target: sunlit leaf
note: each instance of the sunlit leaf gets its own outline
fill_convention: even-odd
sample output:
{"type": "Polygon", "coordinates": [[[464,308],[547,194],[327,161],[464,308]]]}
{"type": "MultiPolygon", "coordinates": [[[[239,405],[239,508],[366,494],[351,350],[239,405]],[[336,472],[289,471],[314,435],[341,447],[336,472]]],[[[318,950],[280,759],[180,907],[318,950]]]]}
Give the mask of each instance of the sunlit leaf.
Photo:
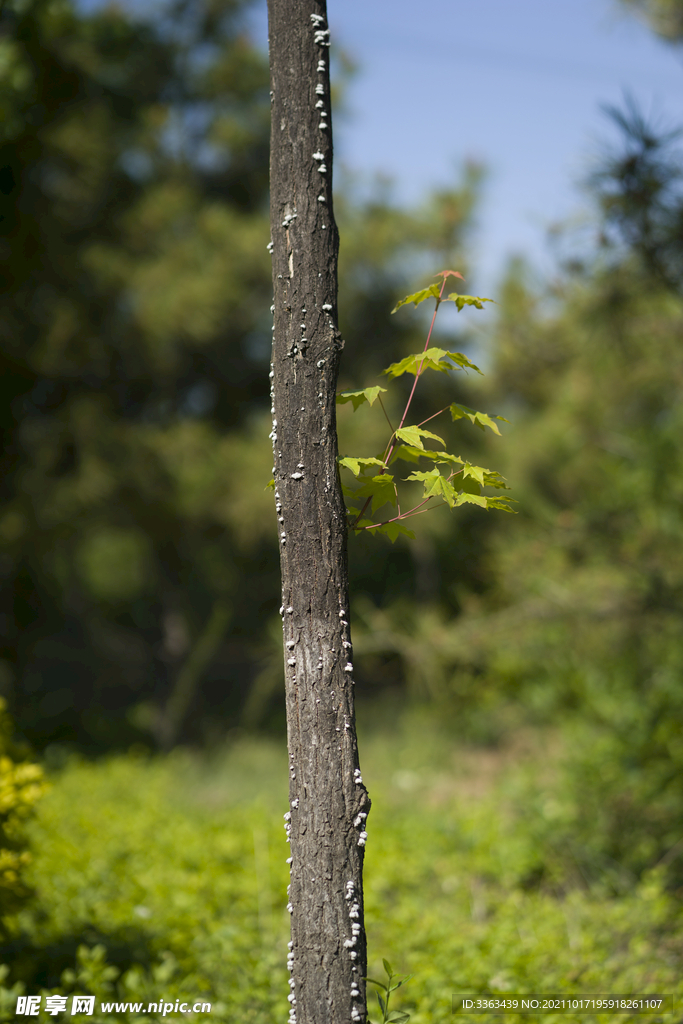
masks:
{"type": "Polygon", "coordinates": [[[484,485],[500,489],[509,489],[504,477],[496,471],[486,471],[484,475],[484,485]]]}
{"type": "Polygon", "coordinates": [[[455,465],[464,465],[464,461],[459,457],[444,451],[434,451],[425,449],[422,456],[441,463],[447,463],[455,465]]]}
{"type": "Polygon", "coordinates": [[[459,457],[451,454],[447,452],[429,449],[421,449],[410,446],[398,446],[392,455],[391,462],[399,458],[405,461],[415,463],[419,462],[420,458],[424,458],[430,461],[455,465],[463,465],[464,461],[459,457]]]}
{"type": "Polygon", "coordinates": [[[373,457],[363,458],[365,457],[352,457],[348,456],[338,460],[340,466],[351,470],[357,478],[361,470],[369,466],[383,466],[384,464],[381,460],[373,457]]]}
{"type": "Polygon", "coordinates": [[[482,486],[484,485],[484,476],[487,471],[482,467],[474,466],[468,463],[465,463],[462,473],[463,473],[463,478],[471,477],[475,480],[482,486]]]}
{"type": "Polygon", "coordinates": [[[466,305],[481,309],[483,308],[483,303],[488,302],[494,302],[494,300],[488,298],[465,295],[460,295],[456,293],[451,293],[443,301],[454,301],[459,311],[466,305]]]}
{"type": "Polygon", "coordinates": [[[448,356],[460,367],[466,369],[470,368],[473,369],[481,375],[483,374],[479,367],[468,359],[462,353],[452,352],[447,352],[448,356]]]}
{"type": "Polygon", "coordinates": [[[500,435],[499,427],[493,421],[497,419],[506,422],[510,422],[503,417],[497,415],[492,417],[487,414],[469,408],[454,402],[450,407],[450,410],[453,421],[463,418],[469,419],[471,423],[483,431],[487,425],[497,434],[500,435]]]}
{"type": "Polygon", "coordinates": [[[420,366],[423,370],[429,367],[443,373],[453,368],[441,361],[449,354],[445,350],[438,348],[429,348],[422,352],[409,355],[399,362],[392,364],[381,372],[385,375],[395,378],[407,372],[416,375],[420,366]]]}
{"type": "Polygon", "coordinates": [[[439,441],[442,445],[445,443],[443,439],[437,435],[429,431],[423,429],[417,426],[409,426],[401,428],[396,431],[396,436],[413,448],[424,449],[422,438],[424,437],[439,441]]]}
{"type": "Polygon", "coordinates": [[[497,509],[515,514],[517,514],[517,510],[511,508],[508,503],[516,500],[511,498],[507,498],[487,497],[487,507],[497,509]]]}
{"type": "Polygon", "coordinates": [[[383,371],[383,374],[395,378],[407,372],[416,375],[427,369],[431,369],[441,372],[450,372],[457,368],[447,361],[451,360],[458,366],[464,368],[471,368],[481,373],[480,369],[461,353],[447,351],[439,348],[433,347],[419,353],[410,354],[400,361],[391,365],[383,371]]]}
{"type": "MultiPolygon", "coordinates": [[[[397,459],[402,459],[402,460],[414,463],[418,463],[420,458],[425,454],[425,450],[402,445],[397,447],[393,452],[391,460],[392,464],[397,459]]],[[[430,452],[429,454],[434,454],[430,452]]]]}
{"type": "Polygon", "coordinates": [[[366,400],[371,407],[377,399],[380,393],[386,393],[386,389],[379,386],[374,386],[358,391],[340,393],[336,395],[336,400],[338,404],[344,404],[352,401],[354,413],[366,400]]]}
{"type": "Polygon", "coordinates": [[[456,501],[456,507],[466,503],[471,503],[487,509],[489,500],[486,496],[464,492],[458,495],[456,501]]]}
{"type": "Polygon", "coordinates": [[[402,306],[412,302],[416,306],[427,299],[433,296],[438,302],[440,287],[438,284],[431,284],[430,286],[406,297],[399,301],[391,312],[394,313],[402,306]]]}
{"type": "Polygon", "coordinates": [[[452,483],[443,476],[437,468],[427,472],[415,472],[409,475],[405,480],[412,480],[424,482],[424,498],[435,497],[441,497],[448,503],[451,508],[454,507],[457,493],[452,483]]]}

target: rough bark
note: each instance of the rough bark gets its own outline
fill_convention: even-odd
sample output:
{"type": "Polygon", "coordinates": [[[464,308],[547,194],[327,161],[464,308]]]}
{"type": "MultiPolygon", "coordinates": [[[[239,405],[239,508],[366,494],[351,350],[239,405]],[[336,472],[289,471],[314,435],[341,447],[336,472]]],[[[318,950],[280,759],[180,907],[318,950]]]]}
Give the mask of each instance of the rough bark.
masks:
{"type": "Polygon", "coordinates": [[[363,915],[362,874],[366,819],[370,804],[360,773],[354,717],[352,649],[350,640],[345,510],[338,473],[335,396],[342,341],[337,325],[337,272],[338,236],[332,206],[332,133],[329,78],[329,36],[325,1],[268,0],[271,83],[271,217],[274,299],[272,394],[275,493],[281,553],[283,623],[291,805],[284,824],[291,844],[291,883],[290,1022],[298,1024],[337,1024],[365,1019],[366,948],[363,915]]]}

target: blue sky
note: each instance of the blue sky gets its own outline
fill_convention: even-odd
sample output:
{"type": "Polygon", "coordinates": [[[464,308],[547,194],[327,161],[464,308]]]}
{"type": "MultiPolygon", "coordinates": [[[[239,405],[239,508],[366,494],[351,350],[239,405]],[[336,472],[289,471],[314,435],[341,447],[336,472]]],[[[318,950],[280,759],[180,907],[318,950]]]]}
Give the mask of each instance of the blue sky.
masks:
{"type": "MultiPolygon", "coordinates": [[[[453,181],[460,163],[471,156],[489,167],[475,240],[476,287],[492,289],[510,252],[526,252],[541,273],[551,272],[552,262],[546,243],[547,224],[579,215],[588,202],[577,186],[598,150],[613,135],[600,104],[619,103],[628,90],[644,109],[667,124],[683,123],[683,53],[656,39],[650,30],[613,0],[433,0],[425,7],[411,0],[327,0],[332,42],[342,46],[359,66],[347,92],[348,115],[335,123],[336,161],[367,177],[379,172],[393,178],[398,199],[417,202],[428,187],[453,181]]],[[[266,2],[256,5],[251,23],[258,39],[266,45],[266,2]]]]}

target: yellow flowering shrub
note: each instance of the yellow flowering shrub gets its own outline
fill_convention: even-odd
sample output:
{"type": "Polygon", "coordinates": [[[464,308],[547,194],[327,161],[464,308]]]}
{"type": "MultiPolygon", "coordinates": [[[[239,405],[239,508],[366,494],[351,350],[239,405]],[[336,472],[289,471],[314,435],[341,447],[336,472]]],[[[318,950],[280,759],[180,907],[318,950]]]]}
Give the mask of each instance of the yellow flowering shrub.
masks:
{"type": "Polygon", "coordinates": [[[27,890],[22,880],[22,873],[30,859],[24,828],[25,823],[32,813],[34,806],[46,788],[42,767],[21,759],[21,755],[12,741],[12,724],[6,709],[6,702],[0,698],[0,919],[15,909],[27,894],[27,890]]]}

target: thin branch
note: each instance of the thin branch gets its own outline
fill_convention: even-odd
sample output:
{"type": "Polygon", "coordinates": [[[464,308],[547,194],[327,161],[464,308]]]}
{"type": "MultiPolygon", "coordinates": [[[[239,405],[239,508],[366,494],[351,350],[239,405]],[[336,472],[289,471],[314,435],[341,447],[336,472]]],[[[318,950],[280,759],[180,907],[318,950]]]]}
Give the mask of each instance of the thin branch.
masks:
{"type": "MultiPolygon", "coordinates": [[[[355,520],[351,524],[350,528],[353,529],[360,520],[364,514],[368,507],[372,499],[372,496],[369,496],[366,501],[355,520]]],[[[377,475],[381,475],[382,471],[377,475]]]]}
{"type": "Polygon", "coordinates": [[[388,424],[392,432],[392,437],[394,433],[394,429],[389,418],[385,409],[380,395],[377,396],[388,424]]]}
{"type": "Polygon", "coordinates": [[[450,408],[450,404],[445,407],[437,412],[433,414],[426,419],[420,422],[417,426],[420,427],[440,415],[445,411],[450,408]]]}
{"type": "MultiPolygon", "coordinates": [[[[423,352],[423,358],[418,367],[413,385],[398,429],[402,428],[408,413],[424,363],[424,354],[428,349],[441,299],[446,283],[446,277],[444,277],[435,307],[423,352]]],[[[395,446],[395,441],[391,447],[384,461],[388,462],[395,446]]]]}
{"type": "MultiPolygon", "coordinates": [[[[411,516],[416,515],[429,510],[428,508],[422,508],[422,506],[427,504],[434,499],[434,495],[430,495],[407,512],[398,515],[389,520],[378,523],[374,523],[367,526],[362,527],[363,530],[368,530],[407,518],[411,516]]],[[[439,506],[433,505],[429,508],[434,508],[439,506]]]]}
{"type": "Polygon", "coordinates": [[[404,514],[400,517],[395,517],[389,520],[379,523],[375,523],[361,528],[364,530],[370,530],[374,528],[390,524],[391,523],[421,514],[441,506],[439,505],[433,505],[426,508],[420,509],[417,507],[409,512],[404,514]]]}

